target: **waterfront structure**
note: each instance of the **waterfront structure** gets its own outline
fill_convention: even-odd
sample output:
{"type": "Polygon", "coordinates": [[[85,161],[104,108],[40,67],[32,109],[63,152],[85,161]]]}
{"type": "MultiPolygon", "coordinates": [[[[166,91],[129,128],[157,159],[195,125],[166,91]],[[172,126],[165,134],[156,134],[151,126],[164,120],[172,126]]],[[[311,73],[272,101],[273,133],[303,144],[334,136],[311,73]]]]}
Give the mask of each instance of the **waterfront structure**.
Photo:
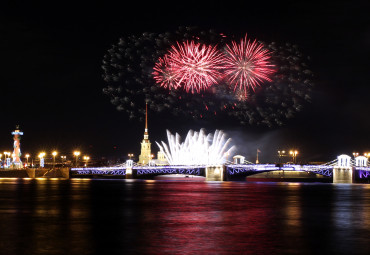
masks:
{"type": "Polygon", "coordinates": [[[244,164],[245,160],[245,157],[241,155],[235,155],[233,158],[233,163],[236,164],[244,164]]]}
{"type": "Polygon", "coordinates": [[[18,168],[22,168],[22,163],[20,158],[21,156],[20,141],[21,137],[20,136],[24,133],[19,130],[19,126],[17,125],[15,130],[11,133],[13,136],[14,143],[13,146],[13,155],[12,153],[13,158],[12,163],[14,167],[15,168],[20,169],[18,168]]]}
{"type": "Polygon", "coordinates": [[[138,164],[145,165],[149,164],[152,158],[151,153],[151,144],[149,139],[148,128],[148,117],[147,102],[146,104],[146,108],[145,125],[144,138],[141,143],[141,153],[139,156],[139,160],[138,164]]]}

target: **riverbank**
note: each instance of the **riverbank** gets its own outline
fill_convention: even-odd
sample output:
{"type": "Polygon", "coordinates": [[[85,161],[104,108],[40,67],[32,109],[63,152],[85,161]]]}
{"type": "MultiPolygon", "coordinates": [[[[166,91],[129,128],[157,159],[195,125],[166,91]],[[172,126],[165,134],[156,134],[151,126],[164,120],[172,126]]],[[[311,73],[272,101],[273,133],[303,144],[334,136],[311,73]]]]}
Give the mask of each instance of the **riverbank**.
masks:
{"type": "Polygon", "coordinates": [[[6,169],[1,169],[0,172],[0,178],[36,178],[40,177],[59,178],[70,178],[69,173],[69,168],[47,169],[44,168],[40,169],[10,169],[12,170],[6,169]]]}

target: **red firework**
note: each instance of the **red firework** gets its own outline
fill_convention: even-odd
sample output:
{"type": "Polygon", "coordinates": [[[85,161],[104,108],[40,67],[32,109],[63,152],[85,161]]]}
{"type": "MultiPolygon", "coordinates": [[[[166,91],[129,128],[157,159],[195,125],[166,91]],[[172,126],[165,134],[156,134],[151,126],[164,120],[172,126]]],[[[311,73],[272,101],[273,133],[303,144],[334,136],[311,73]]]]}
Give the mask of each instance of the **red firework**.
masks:
{"type": "Polygon", "coordinates": [[[248,88],[254,89],[265,81],[271,81],[269,76],[274,73],[273,64],[269,61],[271,53],[265,49],[263,44],[259,43],[255,40],[251,43],[248,39],[247,41],[247,34],[238,45],[234,40],[231,46],[226,44],[226,52],[224,58],[224,65],[225,79],[230,85],[234,87],[234,92],[242,93],[246,99],[248,95],[248,88]]]}
{"type": "Polygon", "coordinates": [[[156,83],[160,84],[161,87],[172,89],[176,89],[180,86],[178,77],[177,76],[173,69],[173,65],[171,65],[167,55],[166,54],[163,58],[159,58],[158,62],[155,65],[153,74],[156,81],[156,83]]]}
{"type": "Polygon", "coordinates": [[[223,57],[216,47],[209,46],[192,41],[190,42],[177,43],[177,46],[172,46],[167,55],[167,63],[160,64],[161,61],[165,61],[160,59],[155,68],[157,73],[154,73],[156,82],[165,88],[165,83],[169,88],[176,88],[181,85],[187,92],[191,91],[192,93],[197,92],[199,93],[203,90],[205,90],[214,84],[217,84],[218,80],[222,77],[221,73],[223,57]],[[166,70],[170,70],[171,74],[171,81],[167,81],[166,74],[166,70]]]}

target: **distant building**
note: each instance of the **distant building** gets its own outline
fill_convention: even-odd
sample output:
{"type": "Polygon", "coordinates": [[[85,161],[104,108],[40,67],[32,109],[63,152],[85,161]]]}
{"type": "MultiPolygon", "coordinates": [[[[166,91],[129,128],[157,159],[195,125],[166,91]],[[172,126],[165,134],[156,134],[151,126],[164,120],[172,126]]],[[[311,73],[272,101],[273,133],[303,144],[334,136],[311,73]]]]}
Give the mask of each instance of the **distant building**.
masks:
{"type": "Polygon", "coordinates": [[[152,159],[151,152],[151,144],[149,140],[148,129],[148,118],[147,120],[148,115],[147,108],[147,103],[146,105],[146,110],[145,127],[144,138],[141,143],[141,153],[139,156],[139,160],[138,164],[144,165],[148,165],[150,160],[152,159]]]}
{"type": "Polygon", "coordinates": [[[161,166],[162,165],[167,165],[169,164],[167,160],[163,151],[161,150],[160,150],[157,155],[157,159],[154,160],[155,165],[161,166]]]}

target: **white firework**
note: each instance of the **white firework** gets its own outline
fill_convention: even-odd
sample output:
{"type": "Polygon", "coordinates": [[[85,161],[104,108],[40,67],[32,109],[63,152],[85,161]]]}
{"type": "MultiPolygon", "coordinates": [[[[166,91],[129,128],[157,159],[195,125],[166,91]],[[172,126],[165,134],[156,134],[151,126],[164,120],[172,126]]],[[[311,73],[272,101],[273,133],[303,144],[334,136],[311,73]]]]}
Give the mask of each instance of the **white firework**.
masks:
{"type": "Polygon", "coordinates": [[[162,141],[160,144],[156,142],[161,151],[164,153],[166,158],[170,165],[217,165],[226,163],[227,158],[233,150],[235,146],[230,146],[231,138],[227,139],[226,134],[219,130],[216,130],[214,134],[206,134],[203,128],[199,132],[189,131],[184,142],[181,143],[180,135],[177,132],[174,136],[167,130],[168,145],[162,141]]]}

